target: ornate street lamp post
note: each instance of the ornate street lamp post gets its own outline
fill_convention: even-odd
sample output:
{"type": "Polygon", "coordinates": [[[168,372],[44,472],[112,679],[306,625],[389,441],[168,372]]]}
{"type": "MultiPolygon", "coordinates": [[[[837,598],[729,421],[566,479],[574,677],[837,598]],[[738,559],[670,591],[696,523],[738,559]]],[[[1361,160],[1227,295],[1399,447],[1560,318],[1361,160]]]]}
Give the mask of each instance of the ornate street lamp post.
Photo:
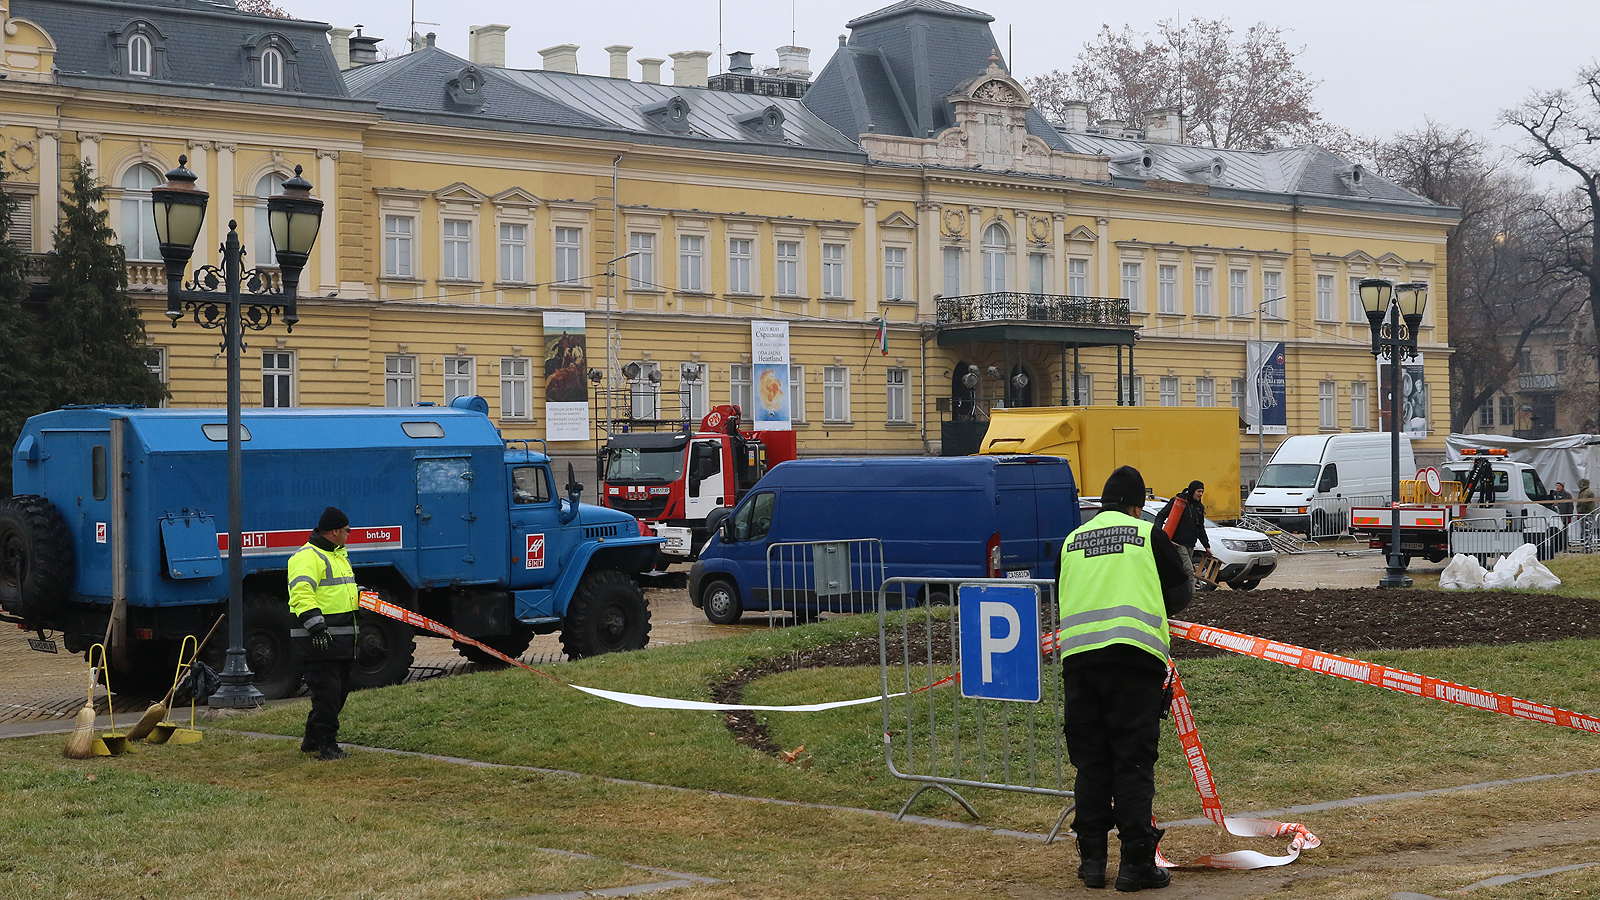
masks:
{"type": "Polygon", "coordinates": [[[1406,574],[1406,564],[1401,547],[1399,505],[1400,459],[1399,443],[1404,413],[1403,406],[1401,357],[1418,355],[1418,331],[1427,300],[1428,285],[1421,283],[1404,283],[1397,285],[1383,279],[1364,279],[1359,284],[1359,293],[1368,319],[1372,337],[1372,353],[1376,358],[1388,351],[1390,368],[1391,496],[1391,540],[1387,571],[1379,583],[1379,587],[1410,587],[1413,581],[1406,574]]]}
{"type": "Polygon", "coordinates": [[[196,323],[207,329],[223,328],[227,362],[227,423],[229,592],[227,609],[229,644],[220,687],[208,700],[211,707],[236,708],[260,706],[263,696],[253,685],[244,644],[242,577],[242,473],[240,359],[243,328],[259,331],[269,328],[276,314],[290,332],[297,321],[296,294],[299,278],[319,229],[323,203],[310,195],[310,187],[297,165],[294,176],[283,184],[283,193],[268,199],[269,226],[282,281],[282,291],[274,291],[261,270],[243,271],[244,251],[232,220],[222,248],[223,268],[201,266],[186,287],[181,282],[204,218],[209,194],[195,186],[196,176],[186,168],[187,156],[179,156],[179,167],[168,172],[166,183],[152,189],[155,225],[168,280],[168,317],[175,329],[188,306],[196,323]],[[246,310],[241,295],[241,281],[252,297],[246,310]]]}

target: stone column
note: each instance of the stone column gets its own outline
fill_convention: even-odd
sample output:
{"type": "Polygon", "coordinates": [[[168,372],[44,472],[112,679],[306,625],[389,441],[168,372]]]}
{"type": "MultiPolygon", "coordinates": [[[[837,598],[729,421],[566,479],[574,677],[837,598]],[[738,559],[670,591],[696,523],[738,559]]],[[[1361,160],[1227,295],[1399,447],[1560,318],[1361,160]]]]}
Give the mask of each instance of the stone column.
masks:
{"type": "Polygon", "coordinates": [[[34,245],[40,253],[54,250],[54,233],[59,217],[59,203],[62,190],[59,156],[60,131],[37,129],[36,134],[39,140],[38,158],[39,178],[39,207],[35,226],[36,232],[34,245]]]}
{"type": "Polygon", "coordinates": [[[963,295],[971,295],[979,293],[983,290],[983,260],[980,236],[983,208],[974,206],[969,208],[967,225],[968,235],[968,263],[963,274],[963,295]]]}
{"type": "Polygon", "coordinates": [[[1096,218],[1097,232],[1096,244],[1097,260],[1097,295],[1101,297],[1109,297],[1113,296],[1110,289],[1112,275],[1110,271],[1110,243],[1108,231],[1109,218],[1096,218]]]}
{"type": "Polygon", "coordinates": [[[312,193],[324,202],[323,218],[318,237],[318,272],[314,285],[320,295],[325,294],[337,287],[338,281],[336,269],[340,232],[337,174],[338,151],[318,149],[316,153],[317,163],[317,180],[312,193]]]}
{"type": "Polygon", "coordinates": [[[929,315],[936,312],[936,305],[932,299],[934,294],[942,292],[941,272],[937,267],[942,264],[940,244],[938,240],[940,215],[940,206],[935,203],[920,202],[916,205],[918,222],[918,233],[917,250],[918,255],[917,282],[914,296],[918,299],[919,315],[929,315]]]}
{"type": "Polygon", "coordinates": [[[79,158],[91,165],[96,176],[104,182],[108,180],[106,175],[101,171],[100,158],[100,143],[103,137],[100,133],[79,132],[77,135],[79,143],[79,158]]]}
{"type": "Polygon", "coordinates": [[[878,224],[876,216],[877,200],[863,200],[864,216],[864,289],[867,301],[861,308],[864,312],[869,308],[875,311],[879,309],[881,298],[878,287],[879,283],[879,272],[882,265],[881,254],[878,239],[878,224]]]}
{"type": "Polygon", "coordinates": [[[212,213],[207,217],[212,219],[216,239],[211,242],[211,247],[219,247],[225,239],[229,221],[235,218],[235,156],[238,144],[215,142],[217,164],[211,205],[212,213]]]}
{"type": "Polygon", "coordinates": [[[214,207],[222,195],[216,187],[208,181],[209,152],[213,146],[212,142],[191,140],[186,142],[186,149],[189,160],[188,167],[196,176],[196,184],[211,193],[213,200],[196,242],[190,264],[191,269],[210,264],[220,265],[221,261],[211,256],[217,249],[225,235],[225,220],[222,225],[222,230],[218,230],[218,216],[214,207]]]}
{"type": "Polygon", "coordinates": [[[1053,291],[1057,294],[1067,294],[1066,258],[1065,253],[1064,227],[1065,213],[1054,213],[1052,217],[1050,245],[1052,257],[1052,269],[1054,274],[1053,291]]]}
{"type": "Polygon", "coordinates": [[[1031,290],[1028,281],[1029,270],[1027,257],[1029,245],[1028,220],[1028,212],[1024,210],[1016,210],[1013,215],[1014,225],[1013,232],[1014,238],[1013,242],[1014,250],[1009,261],[1007,277],[1009,291],[1026,292],[1031,290]]]}

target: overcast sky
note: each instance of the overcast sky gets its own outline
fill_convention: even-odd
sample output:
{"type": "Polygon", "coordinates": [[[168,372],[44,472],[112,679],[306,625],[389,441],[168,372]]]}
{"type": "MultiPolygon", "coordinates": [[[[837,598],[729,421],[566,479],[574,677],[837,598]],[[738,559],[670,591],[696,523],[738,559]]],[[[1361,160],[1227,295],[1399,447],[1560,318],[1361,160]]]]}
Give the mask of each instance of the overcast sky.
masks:
{"type": "MultiPolygon", "coordinates": [[[[1305,46],[1301,67],[1322,82],[1315,98],[1328,120],[1359,133],[1383,135],[1419,127],[1426,118],[1482,131],[1503,144],[1516,140],[1508,129],[1495,129],[1497,112],[1522,100],[1531,90],[1569,86],[1578,68],[1600,54],[1600,3],[1595,0],[1450,0],[1347,0],[1343,3],[1193,0],[1178,6],[1090,0],[985,0],[972,5],[996,17],[992,27],[1004,56],[1010,37],[1012,72],[1020,78],[1070,66],[1079,49],[1104,23],[1151,31],[1158,19],[1226,16],[1237,31],[1262,20],[1285,29],[1290,46],[1305,46]]],[[[415,0],[415,14],[420,32],[436,31],[441,48],[465,57],[470,25],[507,24],[507,62],[511,67],[539,68],[539,49],[562,43],[578,44],[581,72],[608,75],[607,44],[633,45],[632,57],[666,57],[677,50],[718,50],[719,0],[614,0],[597,3],[509,3],[484,0],[415,0]]],[[[723,51],[751,50],[758,64],[776,64],[775,48],[793,40],[812,49],[812,69],[819,72],[832,54],[848,20],[889,4],[884,0],[720,0],[723,51]]],[[[291,15],[347,26],[362,24],[394,52],[404,51],[411,0],[277,0],[291,15]]],[[[671,81],[669,63],[662,80],[671,81]]]]}

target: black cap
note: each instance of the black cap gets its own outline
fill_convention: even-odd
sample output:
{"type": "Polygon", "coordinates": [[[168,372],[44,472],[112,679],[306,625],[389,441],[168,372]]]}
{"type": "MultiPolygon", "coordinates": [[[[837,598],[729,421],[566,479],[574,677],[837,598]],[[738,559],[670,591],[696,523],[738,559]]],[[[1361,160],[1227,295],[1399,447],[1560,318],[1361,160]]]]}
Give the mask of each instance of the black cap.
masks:
{"type": "Polygon", "coordinates": [[[335,507],[330,506],[325,508],[314,530],[319,533],[337,530],[350,525],[347,515],[335,507]]]}
{"type": "Polygon", "coordinates": [[[1107,506],[1132,507],[1142,507],[1146,496],[1146,490],[1142,476],[1138,470],[1130,466],[1122,466],[1115,470],[1107,480],[1101,494],[1102,505],[1107,506]]]}

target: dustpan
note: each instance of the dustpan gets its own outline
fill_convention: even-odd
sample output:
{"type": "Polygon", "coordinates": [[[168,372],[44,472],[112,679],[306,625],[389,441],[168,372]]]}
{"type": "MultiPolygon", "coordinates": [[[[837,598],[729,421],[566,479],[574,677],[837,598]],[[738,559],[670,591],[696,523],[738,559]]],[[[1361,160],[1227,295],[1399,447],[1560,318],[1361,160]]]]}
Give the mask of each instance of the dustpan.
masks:
{"type": "MultiPolygon", "coordinates": [[[[174,744],[179,745],[199,742],[204,734],[194,727],[196,699],[192,692],[189,725],[186,729],[179,724],[170,720],[170,711],[168,719],[155,725],[149,735],[145,738],[146,742],[156,744],[174,744]]],[[[187,635],[181,648],[173,684],[174,692],[184,676],[191,668],[199,652],[199,646],[193,635],[187,635]]]]}
{"type": "MultiPolygon", "coordinates": [[[[108,694],[108,714],[110,730],[95,737],[92,746],[92,753],[97,756],[116,756],[132,751],[132,745],[125,732],[117,731],[114,719],[114,708],[109,681],[109,669],[106,658],[106,651],[103,644],[97,644],[90,648],[89,659],[93,671],[95,650],[99,650],[100,657],[99,672],[108,694]]],[[[92,680],[89,694],[92,701],[92,680]]]]}

